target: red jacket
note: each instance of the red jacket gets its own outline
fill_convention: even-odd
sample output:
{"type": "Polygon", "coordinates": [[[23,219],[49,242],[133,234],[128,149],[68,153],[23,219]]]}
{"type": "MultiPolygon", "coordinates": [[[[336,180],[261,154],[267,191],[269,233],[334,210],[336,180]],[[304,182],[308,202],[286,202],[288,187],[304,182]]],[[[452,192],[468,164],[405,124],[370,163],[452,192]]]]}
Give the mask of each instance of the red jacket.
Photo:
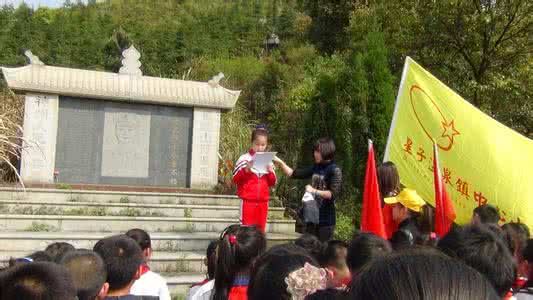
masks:
{"type": "Polygon", "coordinates": [[[243,154],[236,163],[233,173],[233,181],[237,187],[237,195],[242,199],[246,201],[261,202],[269,202],[269,187],[276,185],[276,176],[274,172],[271,172],[267,174],[257,174],[255,170],[247,171],[246,166],[246,162],[252,161],[252,158],[255,153],[252,149],[247,153],[243,154]]]}

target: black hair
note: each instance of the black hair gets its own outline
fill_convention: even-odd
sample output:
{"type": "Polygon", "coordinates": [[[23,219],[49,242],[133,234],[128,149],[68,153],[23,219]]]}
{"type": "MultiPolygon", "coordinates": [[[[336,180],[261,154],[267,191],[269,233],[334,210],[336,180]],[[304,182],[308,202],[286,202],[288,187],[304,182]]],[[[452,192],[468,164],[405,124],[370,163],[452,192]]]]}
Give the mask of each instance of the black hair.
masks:
{"type": "Polygon", "coordinates": [[[257,124],[252,132],[251,140],[252,142],[255,141],[258,136],[263,136],[267,138],[268,140],[268,131],[265,125],[263,124],[259,124],[258,126],[257,124]]]}
{"type": "Polygon", "coordinates": [[[522,258],[527,261],[531,263],[533,263],[533,239],[528,239],[525,244],[525,246],[522,252],[522,258]]]}
{"type": "Polygon", "coordinates": [[[529,237],[529,228],[524,223],[518,223],[513,222],[504,224],[501,228],[506,234],[506,239],[507,237],[511,253],[518,259],[524,248],[527,241],[529,237]]]}
{"type": "Polygon", "coordinates": [[[320,153],[323,161],[329,161],[334,159],[336,148],[334,143],[332,139],[325,137],[318,139],[315,143],[313,147],[313,151],[316,151],[320,153]]]}
{"type": "Polygon", "coordinates": [[[332,288],[327,288],[329,289],[321,290],[317,290],[316,292],[309,295],[304,298],[304,300],[330,300],[341,299],[341,297],[345,295],[345,292],[341,290],[332,288]]]}
{"type": "Polygon", "coordinates": [[[224,300],[228,299],[229,292],[234,280],[239,273],[245,273],[249,272],[250,267],[257,257],[265,251],[266,247],[266,239],[264,233],[255,226],[246,226],[235,224],[228,227],[222,232],[218,246],[218,254],[215,272],[215,285],[213,295],[213,300],[224,300]]]}
{"type": "Polygon", "coordinates": [[[529,266],[529,274],[527,274],[529,278],[528,282],[526,284],[527,287],[533,287],[533,267],[530,265],[533,265],[533,239],[528,239],[526,242],[521,254],[522,259],[528,262],[529,266]]]}
{"type": "Polygon", "coordinates": [[[73,282],[66,269],[60,265],[50,262],[33,262],[35,263],[21,264],[7,270],[2,279],[0,286],[0,299],[7,300],[29,299],[52,300],[71,300],[75,298],[76,294],[73,282]]]}
{"type": "Polygon", "coordinates": [[[421,299],[444,300],[460,299],[479,300],[494,300],[498,299],[491,285],[483,276],[473,269],[434,250],[425,249],[410,249],[385,256],[372,262],[352,281],[349,291],[349,299],[357,300],[362,299],[389,299],[406,300],[421,299]]]}
{"type": "Polygon", "coordinates": [[[287,284],[284,279],[292,272],[303,267],[306,262],[314,266],[319,266],[316,261],[305,249],[293,244],[276,245],[270,249],[259,258],[253,266],[250,279],[250,283],[248,287],[248,299],[259,300],[269,300],[273,299],[280,300],[287,300],[292,299],[287,290],[287,284]]]}
{"type": "Polygon", "coordinates": [[[141,229],[137,228],[130,230],[126,232],[126,236],[131,237],[134,241],[138,242],[137,243],[143,251],[146,249],[151,248],[151,239],[149,234],[145,231],[141,229]]]}
{"type": "Polygon", "coordinates": [[[479,219],[480,219],[481,223],[486,224],[498,224],[498,223],[500,219],[499,211],[493,206],[488,204],[484,204],[475,208],[473,211],[474,214],[478,215],[479,219]]]}
{"type": "Polygon", "coordinates": [[[400,180],[398,170],[393,162],[388,161],[381,164],[377,169],[377,174],[381,198],[396,196],[401,190],[400,180]]]}
{"type": "Polygon", "coordinates": [[[101,257],[94,251],[83,249],[71,251],[65,254],[60,263],[62,265],[67,269],[74,283],[77,292],[78,300],[93,300],[97,296],[105,282],[107,275],[104,263],[101,257]]]}
{"type": "Polygon", "coordinates": [[[143,261],[142,251],[138,244],[131,238],[125,235],[117,235],[103,239],[97,242],[93,250],[101,256],[106,266],[107,280],[111,291],[117,290],[125,287],[133,281],[136,274],[143,261]]]}
{"type": "Polygon", "coordinates": [[[313,258],[314,258],[318,261],[323,250],[324,244],[314,235],[307,233],[298,237],[294,242],[294,244],[301,247],[309,252],[313,258]]]}
{"type": "Polygon", "coordinates": [[[388,241],[372,233],[360,233],[355,235],[348,247],[347,263],[352,274],[356,274],[367,264],[380,257],[392,252],[392,247],[388,241]]]}
{"type": "Polygon", "coordinates": [[[211,280],[215,278],[215,273],[217,261],[217,257],[216,250],[218,246],[218,240],[214,240],[209,243],[209,244],[206,251],[207,267],[207,276],[209,280],[211,280]]]}
{"type": "Polygon", "coordinates": [[[516,265],[510,252],[504,241],[486,226],[478,226],[472,225],[456,229],[451,231],[439,241],[438,246],[443,252],[462,261],[478,271],[486,277],[496,290],[500,296],[504,296],[510,289],[515,279],[516,273],[516,265]]]}
{"type": "Polygon", "coordinates": [[[54,242],[46,247],[45,252],[47,252],[50,256],[54,262],[58,263],[67,252],[75,250],[74,246],[66,242],[54,242]]]}
{"type": "Polygon", "coordinates": [[[322,253],[319,258],[319,262],[322,267],[332,266],[338,268],[342,268],[346,263],[346,256],[348,245],[346,242],[338,240],[329,240],[326,244],[322,253]]]}
{"type": "MultiPolygon", "coordinates": [[[[420,212],[414,211],[408,208],[407,209],[411,218],[414,218],[416,221],[417,227],[420,231],[421,235],[417,237],[416,236],[417,240],[413,241],[415,243],[421,245],[425,245],[430,243],[431,238],[431,234],[434,230],[434,219],[435,215],[434,208],[427,204],[422,206],[420,212]]],[[[400,202],[399,204],[403,206],[400,202]]]]}
{"type": "Polygon", "coordinates": [[[52,257],[50,256],[48,252],[44,251],[37,251],[33,253],[27,256],[27,257],[32,259],[34,263],[35,262],[54,262],[52,257]]]}

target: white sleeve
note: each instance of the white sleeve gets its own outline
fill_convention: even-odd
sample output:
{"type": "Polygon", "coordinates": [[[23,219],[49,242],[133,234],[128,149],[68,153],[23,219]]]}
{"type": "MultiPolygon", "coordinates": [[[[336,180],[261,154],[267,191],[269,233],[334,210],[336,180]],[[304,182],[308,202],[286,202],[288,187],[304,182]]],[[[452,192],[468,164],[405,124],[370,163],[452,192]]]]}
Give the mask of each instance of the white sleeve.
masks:
{"type": "Polygon", "coordinates": [[[167,283],[163,279],[163,284],[160,289],[159,294],[159,299],[162,300],[171,300],[171,298],[168,287],[167,283]]]}

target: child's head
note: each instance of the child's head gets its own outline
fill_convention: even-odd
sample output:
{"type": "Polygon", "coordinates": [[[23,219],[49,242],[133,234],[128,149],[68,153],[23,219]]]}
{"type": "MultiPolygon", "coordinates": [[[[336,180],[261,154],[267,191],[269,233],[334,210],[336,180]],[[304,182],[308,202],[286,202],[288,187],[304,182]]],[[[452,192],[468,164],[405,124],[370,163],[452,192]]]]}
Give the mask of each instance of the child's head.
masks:
{"type": "Polygon", "coordinates": [[[337,240],[328,241],[321,256],[319,261],[322,267],[326,268],[333,273],[333,277],[332,284],[336,287],[340,287],[349,283],[351,276],[350,271],[347,265],[347,252],[348,246],[345,242],[337,240]]]}
{"type": "Polygon", "coordinates": [[[372,233],[358,233],[352,240],[348,248],[347,263],[352,275],[358,274],[364,266],[376,259],[392,252],[392,247],[388,241],[372,233]]]}
{"type": "Polygon", "coordinates": [[[316,260],[304,249],[294,244],[286,244],[272,247],[258,259],[254,265],[251,273],[250,282],[248,289],[248,299],[261,300],[270,300],[272,299],[287,300],[291,299],[291,296],[287,290],[287,284],[286,279],[290,273],[303,267],[307,263],[318,267],[316,260]]]}
{"type": "Polygon", "coordinates": [[[498,210],[493,206],[488,204],[487,204],[476,207],[473,211],[473,214],[471,223],[474,225],[487,224],[498,224],[500,217],[498,210]]]}
{"type": "Polygon", "coordinates": [[[512,222],[504,224],[501,228],[506,234],[509,239],[509,243],[511,252],[517,261],[521,261],[521,253],[526,244],[527,241],[530,236],[529,229],[526,224],[512,222]]]}
{"type": "Polygon", "coordinates": [[[7,300],[30,299],[55,300],[73,300],[76,296],[76,291],[72,280],[67,270],[63,267],[57,264],[50,262],[32,262],[34,263],[21,264],[7,270],[2,279],[0,289],[0,299],[7,300]]]}
{"type": "Polygon", "coordinates": [[[477,271],[454,259],[448,257],[436,251],[416,249],[418,250],[401,251],[375,260],[366,267],[352,282],[347,299],[355,300],[364,299],[422,299],[443,300],[458,299],[481,300],[494,300],[498,299],[489,282],[477,271]]]}
{"type": "Polygon", "coordinates": [[[125,235],[118,235],[106,238],[97,242],[93,250],[100,255],[106,265],[107,279],[110,292],[123,289],[133,284],[135,280],[140,277],[140,268],[143,262],[143,256],[142,251],[138,244],[132,239],[125,235]]]}
{"type": "Polygon", "coordinates": [[[268,132],[265,126],[261,124],[256,126],[252,133],[252,137],[251,139],[252,145],[252,149],[256,152],[263,152],[266,150],[268,143],[268,132]]]}
{"type": "Polygon", "coordinates": [[[294,242],[294,244],[301,247],[306,250],[318,261],[323,250],[324,244],[314,235],[306,233],[297,238],[294,242]]]}
{"type": "Polygon", "coordinates": [[[152,255],[151,239],[148,233],[145,231],[137,228],[129,230],[125,235],[131,238],[138,244],[143,252],[143,256],[146,264],[150,259],[152,255]]]}
{"type": "Polygon", "coordinates": [[[384,199],[385,203],[392,205],[392,215],[393,221],[398,224],[407,219],[411,217],[419,217],[423,212],[423,207],[427,205],[424,200],[419,196],[415,190],[404,188],[396,197],[389,197],[384,199]]]}
{"type": "Polygon", "coordinates": [[[335,145],[332,139],[325,137],[322,138],[318,139],[315,143],[313,147],[313,153],[314,159],[317,164],[322,162],[334,160],[335,152],[336,150],[335,145]]]}
{"type": "Polygon", "coordinates": [[[78,300],[86,300],[103,299],[107,294],[109,288],[109,284],[106,281],[107,274],[103,260],[96,252],[84,249],[71,251],[65,254],[60,263],[62,265],[67,269],[74,283],[74,285],[77,291],[78,300]]]}
{"type": "Polygon", "coordinates": [[[266,238],[262,231],[255,226],[247,226],[236,224],[228,227],[222,232],[217,249],[218,254],[215,275],[215,287],[213,297],[214,300],[228,299],[229,291],[235,278],[238,273],[247,273],[253,263],[259,255],[263,253],[266,247],[266,238]]]}
{"type": "Polygon", "coordinates": [[[462,261],[478,271],[486,277],[496,290],[500,296],[504,296],[510,289],[515,279],[516,265],[508,248],[504,241],[492,231],[485,226],[473,226],[471,225],[451,231],[439,241],[438,246],[443,252],[462,261]]]}
{"type": "Polygon", "coordinates": [[[56,242],[47,246],[45,250],[50,256],[54,262],[58,263],[67,252],[75,250],[74,246],[68,243],[64,242],[56,242]]]}
{"type": "Polygon", "coordinates": [[[377,170],[377,175],[379,183],[380,192],[381,198],[392,197],[396,196],[400,192],[401,188],[399,175],[396,167],[393,162],[388,161],[380,165],[377,170]]]}
{"type": "Polygon", "coordinates": [[[215,278],[215,274],[217,259],[217,254],[218,240],[215,240],[210,242],[207,248],[206,253],[205,263],[207,267],[207,276],[209,280],[211,280],[215,278]]]}

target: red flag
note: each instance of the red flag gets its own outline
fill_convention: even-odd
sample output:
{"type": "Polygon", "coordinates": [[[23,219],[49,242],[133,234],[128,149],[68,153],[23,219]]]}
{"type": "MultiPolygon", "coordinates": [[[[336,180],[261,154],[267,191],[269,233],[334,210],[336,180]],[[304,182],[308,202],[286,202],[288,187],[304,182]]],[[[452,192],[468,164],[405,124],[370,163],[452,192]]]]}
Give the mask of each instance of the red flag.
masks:
{"type": "Polygon", "coordinates": [[[365,182],[363,198],[363,204],[361,224],[361,231],[373,233],[383,238],[387,239],[383,218],[377,175],[373,145],[371,141],[369,141],[369,150],[365,178],[365,182]]]}
{"type": "Polygon", "coordinates": [[[433,166],[434,174],[435,196],[435,233],[440,237],[445,236],[448,232],[456,217],[453,204],[450,199],[446,191],[446,187],[440,172],[437,146],[434,142],[433,148],[434,152],[434,159],[433,166]]]}
{"type": "Polygon", "coordinates": [[[387,238],[385,239],[390,239],[394,233],[398,230],[398,224],[395,223],[393,219],[392,210],[392,205],[386,204],[383,207],[382,211],[385,229],[386,234],[387,238]]]}

